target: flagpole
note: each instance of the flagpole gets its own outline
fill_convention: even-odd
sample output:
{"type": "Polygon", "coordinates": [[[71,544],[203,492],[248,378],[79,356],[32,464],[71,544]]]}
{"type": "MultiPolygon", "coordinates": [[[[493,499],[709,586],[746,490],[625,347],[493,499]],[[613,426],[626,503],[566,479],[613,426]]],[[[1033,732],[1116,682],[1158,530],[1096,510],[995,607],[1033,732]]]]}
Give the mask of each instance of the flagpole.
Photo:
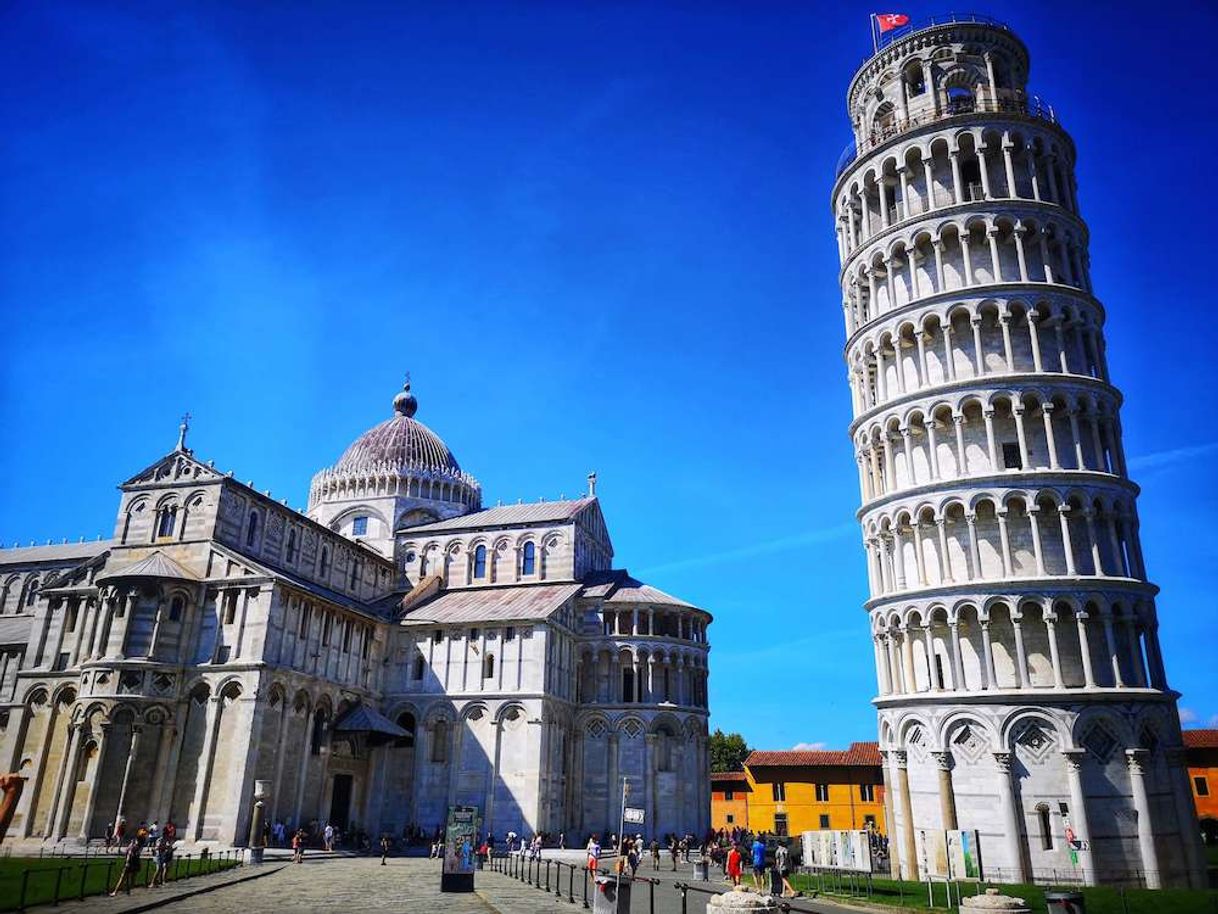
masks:
{"type": "Polygon", "coordinates": [[[878,22],[876,14],[870,14],[869,21],[871,36],[873,39],[873,53],[878,53],[878,45],[877,24],[878,22]]]}

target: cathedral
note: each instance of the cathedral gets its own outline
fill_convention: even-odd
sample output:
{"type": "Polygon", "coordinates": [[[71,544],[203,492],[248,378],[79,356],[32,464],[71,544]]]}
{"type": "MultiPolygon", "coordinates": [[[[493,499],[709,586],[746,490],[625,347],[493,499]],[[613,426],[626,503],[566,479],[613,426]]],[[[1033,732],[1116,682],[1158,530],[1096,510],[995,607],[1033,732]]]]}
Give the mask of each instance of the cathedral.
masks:
{"type": "Polygon", "coordinates": [[[497,833],[617,831],[622,781],[630,785],[631,805],[644,809],[646,835],[701,832],[709,826],[707,699],[709,614],[619,570],[592,474],[584,498],[483,507],[481,488],[434,432],[414,418],[418,404],[408,384],[393,400],[393,415],[357,438],[334,465],[315,474],[304,514],[202,461],[187,447],[184,421],[176,448],[121,484],[112,540],[0,550],[0,770],[23,778],[7,841],[80,842],[103,836],[111,823],[173,820],[185,840],[246,844],[256,781],[270,821],[294,826],[315,821],[377,832],[441,826],[450,805],[475,805],[485,830],[497,833]]]}

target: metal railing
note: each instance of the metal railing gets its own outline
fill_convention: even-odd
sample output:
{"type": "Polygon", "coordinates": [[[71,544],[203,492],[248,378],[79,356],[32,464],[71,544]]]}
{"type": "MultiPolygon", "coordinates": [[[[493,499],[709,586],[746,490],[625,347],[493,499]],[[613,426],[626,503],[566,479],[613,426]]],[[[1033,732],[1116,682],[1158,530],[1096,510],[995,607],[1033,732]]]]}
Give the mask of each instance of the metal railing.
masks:
{"type": "Polygon", "coordinates": [[[914,21],[886,32],[879,33],[877,50],[864,56],[864,63],[881,50],[921,30],[951,24],[971,24],[986,25],[1009,32],[1013,31],[1006,23],[992,17],[972,12],[950,12],[914,21]]]}
{"type": "Polygon", "coordinates": [[[1041,120],[1054,124],[1059,123],[1053,106],[1037,96],[1029,96],[1019,91],[997,98],[974,98],[950,100],[938,111],[931,109],[922,111],[903,119],[897,118],[868,134],[860,145],[848,144],[839,157],[834,178],[839,177],[860,155],[885,143],[892,139],[916,128],[958,117],[968,116],[980,113],[994,113],[1009,114],[1041,120]]]}
{"type": "MultiPolygon", "coordinates": [[[[0,911],[25,911],[32,905],[58,904],[67,900],[82,900],[86,897],[112,892],[124,861],[121,853],[102,860],[95,854],[76,858],[65,855],[47,855],[46,859],[74,860],[78,862],[56,866],[26,868],[21,872],[19,889],[11,892],[6,884],[0,893],[0,911]]],[[[245,865],[245,849],[234,849],[213,854],[205,851],[196,857],[191,854],[176,855],[165,871],[165,883],[176,882],[202,875],[207,875],[245,865]]],[[[150,858],[145,858],[127,886],[127,893],[133,887],[149,887],[157,872],[157,864],[150,858]]]]}

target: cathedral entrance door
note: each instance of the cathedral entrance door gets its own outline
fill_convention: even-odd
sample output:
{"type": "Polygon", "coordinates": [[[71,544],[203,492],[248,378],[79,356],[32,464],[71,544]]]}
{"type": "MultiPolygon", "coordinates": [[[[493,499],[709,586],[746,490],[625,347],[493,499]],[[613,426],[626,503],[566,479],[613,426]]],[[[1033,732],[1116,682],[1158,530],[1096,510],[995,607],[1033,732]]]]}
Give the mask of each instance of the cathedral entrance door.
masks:
{"type": "Polygon", "coordinates": [[[346,830],[349,823],[350,806],[353,788],[353,776],[349,774],[336,774],[333,778],[332,798],[329,818],[329,822],[339,829],[346,830]]]}

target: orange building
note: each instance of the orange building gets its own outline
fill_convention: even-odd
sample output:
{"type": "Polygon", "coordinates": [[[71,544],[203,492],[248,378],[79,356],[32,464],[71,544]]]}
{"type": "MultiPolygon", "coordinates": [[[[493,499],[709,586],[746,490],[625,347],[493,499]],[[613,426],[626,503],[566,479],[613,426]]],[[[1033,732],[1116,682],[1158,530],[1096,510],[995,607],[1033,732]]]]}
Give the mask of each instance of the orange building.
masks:
{"type": "Polygon", "coordinates": [[[1183,730],[1191,789],[1202,835],[1207,846],[1218,844],[1218,729],[1183,730]]]}
{"type": "Polygon", "coordinates": [[[749,820],[749,797],[752,788],[744,771],[734,772],[715,772],[711,774],[711,816],[712,828],[730,830],[737,827],[747,828],[749,820]]]}
{"type": "Polygon", "coordinates": [[[845,751],[812,750],[806,751],[755,751],[746,759],[743,772],[712,775],[712,822],[715,828],[743,827],[753,831],[797,835],[807,830],[876,828],[885,834],[883,775],[877,742],[855,742],[845,751]]]}

